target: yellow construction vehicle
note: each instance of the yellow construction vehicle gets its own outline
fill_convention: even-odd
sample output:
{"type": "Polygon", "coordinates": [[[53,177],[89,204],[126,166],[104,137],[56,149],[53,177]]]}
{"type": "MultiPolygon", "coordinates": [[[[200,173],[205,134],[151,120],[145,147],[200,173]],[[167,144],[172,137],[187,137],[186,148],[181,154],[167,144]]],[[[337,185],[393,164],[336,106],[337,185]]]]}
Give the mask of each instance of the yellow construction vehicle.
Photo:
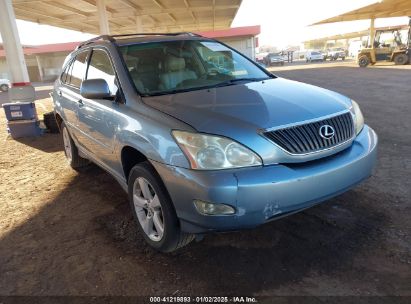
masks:
{"type": "Polygon", "coordinates": [[[361,50],[358,55],[358,63],[360,67],[366,67],[370,64],[374,64],[383,61],[390,61],[400,65],[411,63],[411,17],[408,28],[402,28],[378,30],[375,33],[373,41],[371,41],[370,46],[361,50]]]}

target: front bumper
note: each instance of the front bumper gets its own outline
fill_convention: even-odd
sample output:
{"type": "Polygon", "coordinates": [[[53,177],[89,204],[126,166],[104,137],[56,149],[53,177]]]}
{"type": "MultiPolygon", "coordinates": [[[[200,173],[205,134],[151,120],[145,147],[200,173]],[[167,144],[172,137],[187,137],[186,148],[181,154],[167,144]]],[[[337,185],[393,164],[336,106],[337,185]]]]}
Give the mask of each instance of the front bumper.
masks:
{"type": "Polygon", "coordinates": [[[193,233],[202,233],[212,231],[228,231],[254,227],[269,221],[310,207],[320,202],[346,191],[371,175],[377,157],[377,135],[371,128],[366,125],[353,142],[352,146],[334,155],[321,159],[305,163],[293,164],[283,164],[240,169],[213,171],[198,171],[152,162],[164,182],[174,204],[183,231],[193,233]],[[193,204],[194,199],[217,203],[222,203],[234,206],[237,212],[233,215],[215,216],[202,215],[197,212],[193,204]]]}

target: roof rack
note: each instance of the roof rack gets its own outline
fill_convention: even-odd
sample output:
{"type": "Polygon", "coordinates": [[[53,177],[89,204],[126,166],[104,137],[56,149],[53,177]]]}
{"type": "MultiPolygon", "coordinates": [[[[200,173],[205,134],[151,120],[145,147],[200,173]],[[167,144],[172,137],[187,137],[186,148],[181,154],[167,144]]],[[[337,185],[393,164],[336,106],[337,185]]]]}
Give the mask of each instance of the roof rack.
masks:
{"type": "Polygon", "coordinates": [[[85,41],[81,43],[77,46],[76,50],[95,41],[102,40],[104,40],[112,42],[116,41],[111,37],[113,36],[107,35],[101,35],[96,37],[95,37],[91,39],[85,41]]]}
{"type": "Polygon", "coordinates": [[[202,36],[191,32],[177,32],[175,33],[142,33],[124,34],[120,34],[110,36],[112,37],[120,37],[137,36],[177,36],[181,35],[194,36],[200,37],[202,36]]]}
{"type": "Polygon", "coordinates": [[[99,40],[103,40],[115,43],[115,38],[125,37],[136,36],[174,36],[185,35],[195,37],[203,37],[200,35],[195,33],[189,32],[177,32],[175,33],[140,33],[126,34],[106,35],[101,35],[88,40],[81,43],[77,46],[76,50],[81,48],[91,43],[99,40]]]}

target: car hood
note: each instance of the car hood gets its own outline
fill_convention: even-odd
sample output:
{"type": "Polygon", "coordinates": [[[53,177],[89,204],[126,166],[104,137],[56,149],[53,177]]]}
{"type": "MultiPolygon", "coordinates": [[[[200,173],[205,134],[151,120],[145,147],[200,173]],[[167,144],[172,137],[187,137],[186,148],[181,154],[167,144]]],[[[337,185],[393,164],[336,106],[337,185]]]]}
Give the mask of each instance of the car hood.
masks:
{"type": "Polygon", "coordinates": [[[240,128],[265,129],[312,119],[343,111],[349,108],[351,104],[350,99],[334,92],[314,86],[281,78],[275,78],[269,80],[228,86],[167,95],[148,97],[142,98],[145,103],[190,125],[199,131],[217,134],[226,134],[226,128],[240,128]]]}

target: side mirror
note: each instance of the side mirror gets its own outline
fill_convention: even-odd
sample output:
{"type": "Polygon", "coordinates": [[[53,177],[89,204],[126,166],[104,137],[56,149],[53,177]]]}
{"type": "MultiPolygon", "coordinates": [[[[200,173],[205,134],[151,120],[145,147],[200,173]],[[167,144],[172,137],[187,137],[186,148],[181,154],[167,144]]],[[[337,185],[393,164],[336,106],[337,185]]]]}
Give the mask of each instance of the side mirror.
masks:
{"type": "Polygon", "coordinates": [[[80,88],[80,93],[84,98],[91,99],[103,99],[110,98],[112,97],[110,91],[108,84],[104,79],[89,79],[83,81],[80,88]]]}

